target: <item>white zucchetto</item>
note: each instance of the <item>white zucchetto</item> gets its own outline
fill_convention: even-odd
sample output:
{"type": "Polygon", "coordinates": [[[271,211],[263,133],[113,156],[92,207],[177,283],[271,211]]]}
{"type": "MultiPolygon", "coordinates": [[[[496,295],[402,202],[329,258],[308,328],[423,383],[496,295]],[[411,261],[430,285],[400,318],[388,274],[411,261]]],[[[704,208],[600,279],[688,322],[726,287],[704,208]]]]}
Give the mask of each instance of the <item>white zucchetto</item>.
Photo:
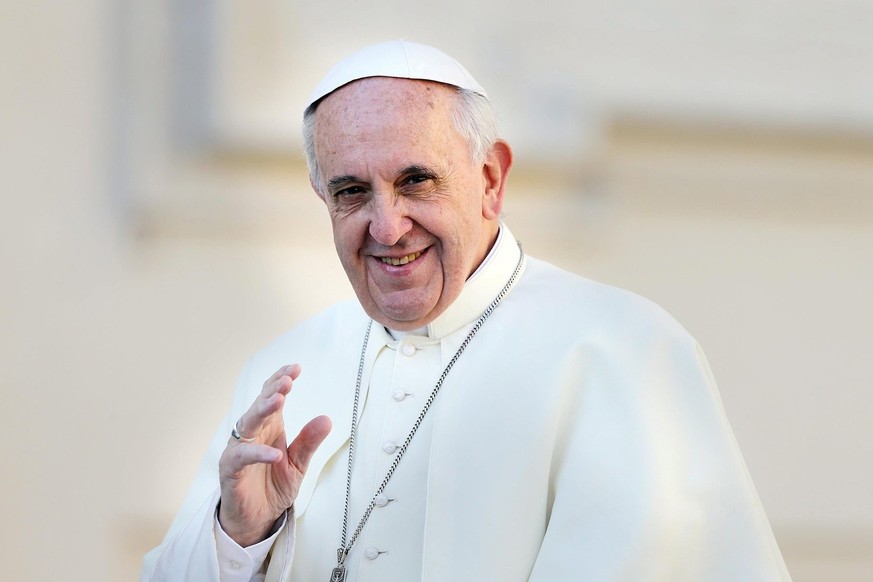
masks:
{"type": "Polygon", "coordinates": [[[394,40],[366,47],[345,58],[332,68],[316,87],[307,101],[306,109],[335,90],[355,80],[371,77],[391,77],[435,81],[469,90],[488,98],[485,90],[459,62],[437,49],[430,46],[402,40],[394,40]]]}

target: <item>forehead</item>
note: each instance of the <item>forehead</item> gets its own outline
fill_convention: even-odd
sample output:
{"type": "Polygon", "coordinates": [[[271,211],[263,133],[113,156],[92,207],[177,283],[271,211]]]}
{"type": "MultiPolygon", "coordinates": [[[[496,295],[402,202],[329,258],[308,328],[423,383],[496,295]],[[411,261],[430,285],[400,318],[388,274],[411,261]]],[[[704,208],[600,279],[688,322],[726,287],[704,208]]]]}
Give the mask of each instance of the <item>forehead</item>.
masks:
{"type": "Polygon", "coordinates": [[[386,77],[369,77],[346,84],[324,98],[319,106],[319,111],[324,109],[352,112],[377,107],[380,103],[389,106],[406,105],[410,107],[435,107],[442,104],[447,106],[457,92],[456,88],[432,81],[386,77]]]}
{"type": "Polygon", "coordinates": [[[392,135],[399,140],[417,135],[452,132],[454,128],[451,122],[452,113],[457,97],[457,89],[436,82],[380,77],[374,77],[355,81],[338,89],[323,100],[316,111],[315,131],[317,144],[320,150],[349,146],[352,142],[370,139],[378,136],[392,135]]]}

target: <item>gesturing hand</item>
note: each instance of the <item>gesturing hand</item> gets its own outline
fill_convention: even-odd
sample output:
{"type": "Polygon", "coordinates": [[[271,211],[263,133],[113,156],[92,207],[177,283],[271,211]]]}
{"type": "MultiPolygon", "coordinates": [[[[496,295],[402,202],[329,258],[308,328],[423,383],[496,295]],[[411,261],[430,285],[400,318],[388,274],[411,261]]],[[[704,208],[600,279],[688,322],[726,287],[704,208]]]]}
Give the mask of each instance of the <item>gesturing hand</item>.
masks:
{"type": "Polygon", "coordinates": [[[221,499],[218,518],[224,531],[243,548],[266,539],[278,517],[293,504],[312,455],[331,430],[331,422],[327,416],[316,417],[304,426],[296,438],[286,447],[286,436],[282,412],[286,397],[301,370],[299,365],[293,364],[280,369],[264,383],[261,393],[237,424],[238,433],[246,440],[230,439],[219,461],[221,499]]]}

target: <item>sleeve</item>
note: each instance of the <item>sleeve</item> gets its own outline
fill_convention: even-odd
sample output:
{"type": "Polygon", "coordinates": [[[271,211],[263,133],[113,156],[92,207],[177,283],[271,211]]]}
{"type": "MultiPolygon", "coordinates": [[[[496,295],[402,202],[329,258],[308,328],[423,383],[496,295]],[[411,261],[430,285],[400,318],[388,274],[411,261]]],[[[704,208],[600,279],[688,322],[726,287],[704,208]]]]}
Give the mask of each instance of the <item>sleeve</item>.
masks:
{"type": "Polygon", "coordinates": [[[225,533],[219,522],[216,511],[213,524],[219,570],[219,582],[263,582],[264,578],[263,567],[273,544],[288,521],[287,511],[283,516],[275,528],[274,533],[264,540],[251,546],[243,548],[225,533]]]}
{"type": "Polygon", "coordinates": [[[189,504],[196,490],[192,487],[191,493],[173,523],[162,544],[148,553],[145,557],[141,574],[141,582],[202,582],[219,580],[218,561],[213,523],[214,515],[220,495],[217,488],[191,511],[189,504]]]}

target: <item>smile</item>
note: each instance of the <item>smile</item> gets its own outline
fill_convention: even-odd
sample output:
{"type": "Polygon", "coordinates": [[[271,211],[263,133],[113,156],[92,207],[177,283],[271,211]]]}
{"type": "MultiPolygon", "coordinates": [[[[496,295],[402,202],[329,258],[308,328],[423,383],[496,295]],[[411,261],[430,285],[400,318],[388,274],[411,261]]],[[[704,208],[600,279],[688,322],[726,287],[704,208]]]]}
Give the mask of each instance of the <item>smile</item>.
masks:
{"type": "Polygon", "coordinates": [[[422,252],[419,251],[400,258],[380,257],[380,260],[384,263],[389,264],[393,266],[398,266],[407,264],[415,260],[421,256],[422,252]]]}

